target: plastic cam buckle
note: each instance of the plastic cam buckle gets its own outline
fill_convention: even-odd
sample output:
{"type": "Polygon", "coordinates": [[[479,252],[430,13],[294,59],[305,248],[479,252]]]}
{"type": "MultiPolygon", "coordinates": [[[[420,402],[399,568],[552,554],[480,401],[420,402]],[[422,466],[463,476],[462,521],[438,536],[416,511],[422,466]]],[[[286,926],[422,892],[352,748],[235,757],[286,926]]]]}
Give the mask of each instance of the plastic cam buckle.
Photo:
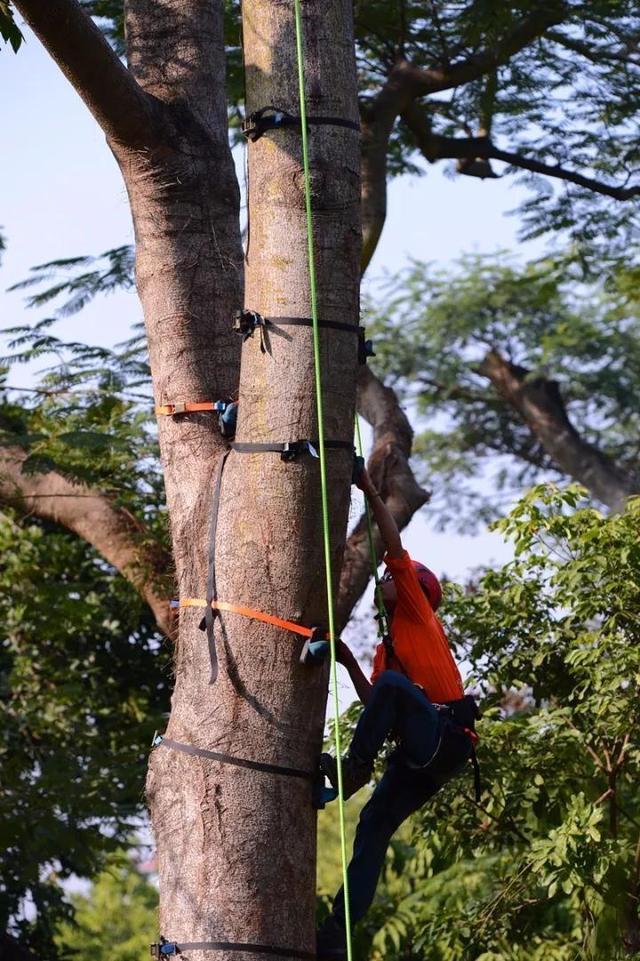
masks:
{"type": "Polygon", "coordinates": [[[326,633],[322,628],[315,627],[311,636],[305,642],[299,658],[300,663],[306,666],[316,666],[324,663],[329,652],[329,643],[326,638],[326,633]]]}
{"type": "Polygon", "coordinates": [[[286,462],[294,460],[302,453],[307,452],[314,458],[318,458],[318,452],[310,440],[301,440],[300,441],[284,442],[281,453],[281,459],[286,462]]]}
{"type": "Polygon", "coordinates": [[[253,335],[254,331],[258,328],[267,326],[265,320],[259,312],[245,309],[239,309],[234,313],[233,330],[242,335],[245,340],[253,335]]]}
{"type": "Polygon", "coordinates": [[[160,942],[150,944],[150,955],[157,959],[179,954],[178,944],[175,942],[170,942],[163,938],[161,938],[160,942]]]}

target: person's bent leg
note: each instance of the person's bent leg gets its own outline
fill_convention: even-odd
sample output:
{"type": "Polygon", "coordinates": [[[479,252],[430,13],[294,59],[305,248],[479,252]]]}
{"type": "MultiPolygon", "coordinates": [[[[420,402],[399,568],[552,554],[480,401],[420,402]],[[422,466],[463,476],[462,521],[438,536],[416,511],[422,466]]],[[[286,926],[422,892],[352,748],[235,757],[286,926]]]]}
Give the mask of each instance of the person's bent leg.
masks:
{"type": "MultiPolygon", "coordinates": [[[[402,753],[408,762],[418,767],[427,763],[435,753],[439,742],[440,724],[438,713],[423,691],[403,675],[393,671],[385,671],[373,687],[371,695],[358,723],[348,752],[343,759],[342,768],[343,797],[347,799],[369,781],[375,758],[392,731],[402,744],[402,753]]],[[[338,788],[337,760],[328,753],[322,753],[320,760],[320,766],[334,788],[338,788]]]]}
{"type": "MultiPolygon", "coordinates": [[[[351,924],[355,924],[363,917],[373,900],[389,843],[393,835],[403,822],[439,789],[426,775],[421,775],[399,765],[392,764],[388,768],[369,801],[362,810],[355,837],[352,858],[348,868],[349,903],[351,924]]],[[[344,927],[345,921],[344,894],[342,887],[334,899],[333,916],[344,927]]]]}
{"type": "Polygon", "coordinates": [[[440,726],[438,713],[423,691],[402,674],[394,671],[385,671],[374,685],[368,702],[361,716],[352,740],[349,753],[364,763],[372,764],[391,732],[402,742],[404,755],[416,765],[426,764],[434,754],[438,744],[440,726]]]}

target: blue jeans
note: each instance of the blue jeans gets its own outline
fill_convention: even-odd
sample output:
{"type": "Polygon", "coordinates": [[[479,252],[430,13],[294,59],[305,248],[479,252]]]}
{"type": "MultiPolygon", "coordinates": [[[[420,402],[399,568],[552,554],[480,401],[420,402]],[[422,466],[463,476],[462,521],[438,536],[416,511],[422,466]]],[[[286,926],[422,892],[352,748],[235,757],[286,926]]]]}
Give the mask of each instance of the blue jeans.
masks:
{"type": "MultiPolygon", "coordinates": [[[[388,736],[393,733],[400,740],[400,746],[392,755],[386,771],[361,813],[354,842],[353,854],[348,870],[350,917],[354,924],[364,916],[374,897],[377,884],[391,837],[404,821],[438,791],[439,785],[427,772],[408,766],[426,764],[434,754],[440,738],[441,724],[438,713],[425,694],[403,675],[392,671],[385,671],[374,685],[370,698],[357,726],[349,752],[365,762],[372,762],[388,736]]],[[[344,925],[344,896],[342,887],[334,899],[333,914],[340,923],[344,925]]]]}

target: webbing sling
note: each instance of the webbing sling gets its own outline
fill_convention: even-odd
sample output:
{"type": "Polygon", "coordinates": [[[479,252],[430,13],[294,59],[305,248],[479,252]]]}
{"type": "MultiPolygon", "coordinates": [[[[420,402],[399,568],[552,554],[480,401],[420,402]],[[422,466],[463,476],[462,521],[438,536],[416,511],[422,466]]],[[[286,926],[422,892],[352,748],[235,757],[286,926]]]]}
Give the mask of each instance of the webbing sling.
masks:
{"type": "Polygon", "coordinates": [[[360,131],[360,126],[359,122],[332,116],[316,116],[308,117],[301,107],[301,115],[297,116],[272,105],[268,105],[251,113],[242,123],[242,131],[249,141],[255,142],[268,131],[293,126],[301,128],[305,137],[307,125],[331,125],[360,131]]]}
{"type": "Polygon", "coordinates": [[[241,758],[224,753],[201,748],[171,739],[163,735],[157,735],[154,741],[154,747],[163,746],[193,756],[199,756],[222,763],[272,774],[293,777],[313,781],[316,773],[300,769],[241,758]]]}
{"type": "MultiPolygon", "coordinates": [[[[218,600],[214,600],[210,603],[213,609],[238,614],[287,630],[305,637],[310,637],[316,634],[321,637],[327,636],[317,628],[309,627],[248,607],[218,600]]],[[[183,598],[178,601],[172,601],[170,606],[183,608],[194,607],[206,608],[207,600],[198,598],[183,598]]]]}
{"type": "Polygon", "coordinates": [[[294,0],[297,67],[299,91],[305,207],[307,236],[309,282],[313,337],[314,366],[316,401],[319,441],[321,494],[325,572],[333,696],[334,706],[334,733],[336,753],[337,780],[345,918],[347,961],[352,961],[352,948],[347,849],[344,810],[344,798],[341,753],[340,712],[337,671],[332,568],[324,430],[324,422],[320,352],[320,336],[316,278],[310,169],[304,71],[303,30],[300,0],[294,0]]]}
{"type": "Polygon", "coordinates": [[[163,415],[172,416],[187,413],[207,411],[223,411],[228,403],[224,401],[205,401],[201,402],[178,402],[156,406],[154,409],[156,415],[163,415]]]}
{"type": "MultiPolygon", "coordinates": [[[[284,316],[267,317],[254,310],[243,309],[237,311],[234,320],[234,329],[247,341],[258,329],[260,334],[260,348],[262,353],[268,352],[266,336],[269,332],[281,334],[279,328],[285,326],[313,327],[313,318],[284,316]]],[[[320,320],[317,324],[322,328],[332,329],[356,334],[358,339],[358,364],[366,364],[368,358],[374,356],[373,341],[366,339],[366,331],[363,326],[345,323],[340,321],[320,320]]]]}
{"type": "MultiPolygon", "coordinates": [[[[319,457],[320,440],[298,440],[289,442],[266,442],[262,443],[240,442],[232,442],[231,447],[236,453],[266,453],[271,452],[280,453],[282,460],[292,460],[301,454],[306,452],[317,458],[319,457]]],[[[334,440],[332,441],[324,441],[324,447],[331,449],[344,449],[353,451],[353,445],[351,441],[344,441],[334,440]]]]}
{"type": "Polygon", "coordinates": [[[157,959],[180,954],[186,951],[236,951],[298,958],[304,961],[314,961],[316,954],[298,949],[268,945],[237,942],[216,941],[206,942],[171,942],[161,937],[161,941],[150,945],[150,955],[157,959]]]}

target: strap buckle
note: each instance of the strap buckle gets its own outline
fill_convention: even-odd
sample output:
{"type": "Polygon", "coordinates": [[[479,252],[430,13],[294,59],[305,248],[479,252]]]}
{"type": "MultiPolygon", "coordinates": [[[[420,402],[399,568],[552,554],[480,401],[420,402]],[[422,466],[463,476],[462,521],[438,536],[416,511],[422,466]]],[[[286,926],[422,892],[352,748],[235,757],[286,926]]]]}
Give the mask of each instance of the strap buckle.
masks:
{"type": "Polygon", "coordinates": [[[218,423],[221,434],[226,439],[232,439],[235,437],[238,413],[238,402],[228,402],[220,401],[216,403],[215,408],[218,412],[218,423]]]}
{"type": "Polygon", "coordinates": [[[259,328],[265,328],[268,322],[265,319],[259,312],[245,309],[239,309],[234,313],[233,330],[242,335],[244,340],[252,336],[255,330],[259,328]]]}
{"type": "Polygon", "coordinates": [[[300,663],[306,666],[312,666],[319,665],[325,662],[330,652],[330,646],[327,636],[327,631],[319,627],[312,627],[312,634],[308,637],[303,646],[299,659],[300,663]]]}
{"type": "Polygon", "coordinates": [[[257,141],[266,131],[273,129],[277,129],[285,124],[291,124],[296,118],[286,112],[269,105],[248,115],[242,123],[242,132],[247,139],[253,142],[257,141]]]}
{"type": "Polygon", "coordinates": [[[158,960],[168,956],[180,954],[178,944],[175,942],[168,942],[165,938],[161,937],[159,942],[150,944],[150,955],[158,960]]]}
{"type": "Polygon", "coordinates": [[[186,413],[186,402],[177,402],[167,406],[170,406],[172,415],[181,414],[186,413]]]}
{"type": "Polygon", "coordinates": [[[308,452],[312,457],[317,458],[319,457],[317,450],[310,440],[297,440],[299,441],[286,442],[282,445],[281,458],[284,462],[289,462],[294,460],[304,452],[308,452]]]}
{"type": "Polygon", "coordinates": [[[358,364],[366,364],[368,358],[376,356],[372,340],[365,337],[365,328],[361,326],[358,329],[358,364]]]}

